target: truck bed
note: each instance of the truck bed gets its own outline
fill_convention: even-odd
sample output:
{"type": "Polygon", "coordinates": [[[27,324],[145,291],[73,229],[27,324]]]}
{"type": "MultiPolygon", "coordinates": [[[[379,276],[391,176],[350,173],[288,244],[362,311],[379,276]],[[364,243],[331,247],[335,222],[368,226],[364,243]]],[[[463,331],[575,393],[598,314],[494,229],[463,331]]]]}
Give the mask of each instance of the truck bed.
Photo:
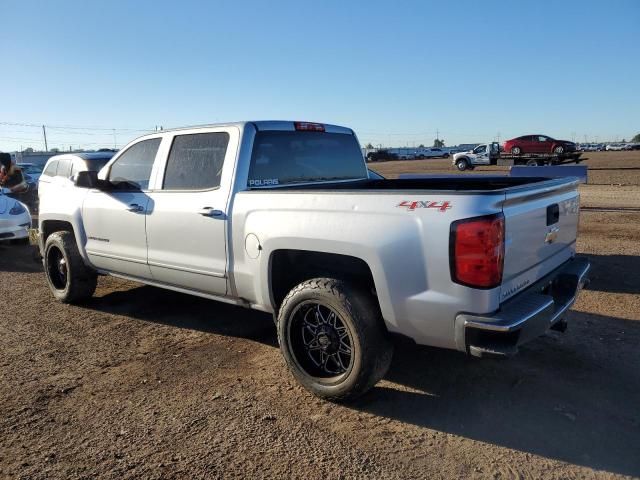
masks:
{"type": "Polygon", "coordinates": [[[529,185],[547,182],[549,186],[557,186],[564,183],[573,183],[569,179],[551,179],[543,177],[471,176],[455,176],[448,177],[418,178],[411,178],[376,180],[369,180],[335,183],[318,183],[314,184],[256,188],[252,190],[260,190],[271,189],[281,191],[305,191],[309,190],[322,191],[347,190],[360,191],[364,190],[405,191],[439,191],[478,193],[486,192],[494,194],[502,191],[527,189],[529,185]]]}

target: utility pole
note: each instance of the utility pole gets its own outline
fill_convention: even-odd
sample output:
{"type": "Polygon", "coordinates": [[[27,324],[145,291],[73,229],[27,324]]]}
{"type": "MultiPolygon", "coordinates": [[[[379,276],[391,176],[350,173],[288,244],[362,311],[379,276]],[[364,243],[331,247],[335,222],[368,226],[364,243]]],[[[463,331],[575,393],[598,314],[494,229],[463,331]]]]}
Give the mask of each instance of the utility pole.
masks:
{"type": "Polygon", "coordinates": [[[46,130],[45,125],[42,125],[43,134],[45,149],[46,152],[48,152],[48,147],[46,134],[46,130]]]}
{"type": "Polygon", "coordinates": [[[116,134],[116,130],[114,127],[113,131],[114,147],[114,151],[117,147],[116,134]]]}

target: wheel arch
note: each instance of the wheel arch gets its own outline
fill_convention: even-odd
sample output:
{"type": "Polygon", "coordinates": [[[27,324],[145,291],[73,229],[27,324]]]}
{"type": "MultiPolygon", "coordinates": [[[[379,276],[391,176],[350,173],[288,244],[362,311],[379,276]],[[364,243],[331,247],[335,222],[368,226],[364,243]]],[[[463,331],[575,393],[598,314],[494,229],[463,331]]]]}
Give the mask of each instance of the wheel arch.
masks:
{"type": "Polygon", "coordinates": [[[276,249],[270,253],[268,264],[268,276],[269,296],[274,312],[277,312],[284,298],[293,287],[306,280],[319,277],[338,278],[358,285],[374,292],[376,287],[372,269],[364,259],[347,254],[293,249],[276,249]]]}
{"type": "Polygon", "coordinates": [[[80,255],[87,266],[91,266],[91,265],[86,254],[85,245],[85,233],[81,225],[79,226],[74,222],[72,218],[56,217],[47,218],[46,216],[42,216],[39,221],[39,243],[41,254],[44,254],[44,248],[47,238],[53,233],[57,231],[68,231],[72,233],[76,241],[80,255]]]}

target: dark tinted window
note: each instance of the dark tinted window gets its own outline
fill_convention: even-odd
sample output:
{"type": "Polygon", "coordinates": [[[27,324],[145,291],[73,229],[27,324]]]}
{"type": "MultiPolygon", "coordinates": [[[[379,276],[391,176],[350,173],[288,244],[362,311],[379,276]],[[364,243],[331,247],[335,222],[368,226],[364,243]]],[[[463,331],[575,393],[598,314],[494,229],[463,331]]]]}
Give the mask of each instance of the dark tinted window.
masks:
{"type": "Polygon", "coordinates": [[[248,184],[251,187],[323,181],[358,179],[367,178],[367,171],[359,145],[354,136],[347,134],[295,131],[266,131],[257,133],[254,142],[248,184]]]}
{"type": "Polygon", "coordinates": [[[85,160],[86,170],[91,171],[100,171],[104,165],[106,165],[110,159],[111,158],[107,158],[103,159],[95,159],[85,160]]]}
{"type": "Polygon", "coordinates": [[[219,187],[222,169],[229,139],[229,135],[225,132],[213,132],[209,133],[182,135],[176,136],[173,142],[167,163],[163,185],[163,189],[172,190],[203,190],[219,187]]]}
{"type": "Polygon", "coordinates": [[[120,188],[147,189],[149,183],[150,175],[155,158],[161,139],[155,137],[154,139],[144,140],[135,144],[125,151],[115,162],[111,167],[109,175],[109,180],[115,187],[120,188]]]}
{"type": "Polygon", "coordinates": [[[44,175],[51,176],[55,176],[57,168],[58,162],[59,161],[55,160],[49,163],[43,173],[44,175]]]}
{"type": "Polygon", "coordinates": [[[71,172],[72,162],[67,159],[63,159],[58,161],[58,167],[56,172],[56,176],[63,177],[67,178],[71,176],[71,172]]]}

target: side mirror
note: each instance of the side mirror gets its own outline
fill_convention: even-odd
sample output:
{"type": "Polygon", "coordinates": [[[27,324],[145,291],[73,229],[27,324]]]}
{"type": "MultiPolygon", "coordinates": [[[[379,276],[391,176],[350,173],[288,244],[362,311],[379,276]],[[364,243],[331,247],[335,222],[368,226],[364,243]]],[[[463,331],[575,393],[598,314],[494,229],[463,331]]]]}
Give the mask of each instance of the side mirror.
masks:
{"type": "Polygon", "coordinates": [[[86,188],[91,189],[98,188],[99,183],[98,179],[97,172],[93,171],[82,171],[77,173],[75,179],[74,183],[76,187],[82,188],[86,188]]]}

